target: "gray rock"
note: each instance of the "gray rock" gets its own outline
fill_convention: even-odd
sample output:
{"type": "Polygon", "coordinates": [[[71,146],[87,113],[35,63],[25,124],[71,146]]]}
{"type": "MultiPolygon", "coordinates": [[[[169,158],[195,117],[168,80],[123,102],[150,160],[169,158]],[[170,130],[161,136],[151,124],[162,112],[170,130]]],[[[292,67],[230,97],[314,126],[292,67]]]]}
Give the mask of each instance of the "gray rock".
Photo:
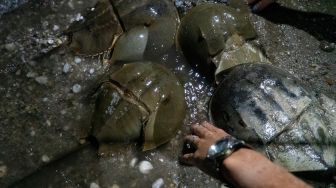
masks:
{"type": "Polygon", "coordinates": [[[73,84],[72,91],[75,93],[79,93],[81,90],[81,85],[77,84],[75,84],[74,86],[73,84]]]}
{"type": "Polygon", "coordinates": [[[45,76],[38,76],[40,77],[36,77],[35,80],[37,82],[40,84],[45,85],[48,83],[48,78],[45,76]]]}
{"type": "Polygon", "coordinates": [[[65,63],[63,67],[63,73],[67,73],[70,72],[71,68],[71,65],[69,63],[65,63]]]}

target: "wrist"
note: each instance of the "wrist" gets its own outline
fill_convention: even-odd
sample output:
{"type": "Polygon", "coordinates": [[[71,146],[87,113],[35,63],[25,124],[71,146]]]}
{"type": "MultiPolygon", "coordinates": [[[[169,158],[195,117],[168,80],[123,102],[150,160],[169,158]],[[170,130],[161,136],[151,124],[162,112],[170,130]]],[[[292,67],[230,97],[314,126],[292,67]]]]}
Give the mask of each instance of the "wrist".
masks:
{"type": "Polygon", "coordinates": [[[238,162],[245,158],[249,157],[251,150],[252,149],[246,148],[240,148],[238,149],[233,153],[222,161],[222,165],[227,169],[228,169],[238,162]]]}
{"type": "MultiPolygon", "coordinates": [[[[250,157],[252,150],[248,148],[239,148],[233,153],[222,161],[221,166],[219,169],[221,174],[228,180],[232,180],[231,174],[238,168],[240,168],[242,164],[242,161],[250,157]]],[[[233,183],[235,182],[230,182],[233,183]]]]}
{"type": "Polygon", "coordinates": [[[227,136],[219,140],[208,148],[207,158],[213,161],[214,161],[215,164],[217,169],[219,170],[222,166],[223,161],[230,156],[240,149],[243,148],[251,148],[249,145],[245,144],[245,142],[241,140],[235,138],[231,136],[227,136]]]}

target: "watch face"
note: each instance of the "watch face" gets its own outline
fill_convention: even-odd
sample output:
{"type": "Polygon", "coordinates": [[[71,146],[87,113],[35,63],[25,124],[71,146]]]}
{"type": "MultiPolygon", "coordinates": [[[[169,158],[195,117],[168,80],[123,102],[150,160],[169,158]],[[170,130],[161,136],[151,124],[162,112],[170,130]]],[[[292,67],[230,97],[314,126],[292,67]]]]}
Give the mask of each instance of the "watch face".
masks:
{"type": "Polygon", "coordinates": [[[242,147],[245,147],[250,148],[249,146],[245,145],[244,141],[236,139],[233,137],[227,137],[218,141],[214,144],[209,147],[207,157],[210,159],[215,159],[219,157],[224,159],[234,152],[236,150],[242,147]]]}
{"type": "Polygon", "coordinates": [[[229,139],[227,138],[224,139],[222,139],[216,142],[216,144],[210,146],[209,150],[208,148],[208,153],[207,157],[211,159],[213,159],[219,156],[224,154],[225,153],[227,152],[225,151],[229,149],[228,145],[229,139]]]}

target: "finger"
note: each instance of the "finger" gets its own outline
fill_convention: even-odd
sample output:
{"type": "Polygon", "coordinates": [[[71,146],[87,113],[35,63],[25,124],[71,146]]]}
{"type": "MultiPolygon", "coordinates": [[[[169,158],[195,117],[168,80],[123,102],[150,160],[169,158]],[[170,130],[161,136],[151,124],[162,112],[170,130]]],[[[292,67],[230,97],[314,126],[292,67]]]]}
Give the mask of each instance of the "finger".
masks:
{"type": "Polygon", "coordinates": [[[187,153],[189,154],[185,154],[180,158],[181,162],[186,163],[184,164],[193,165],[194,167],[195,163],[194,153],[187,153]]]}
{"type": "Polygon", "coordinates": [[[219,129],[208,122],[204,121],[204,123],[203,121],[201,125],[207,129],[212,132],[217,132],[218,130],[219,129]]]}
{"type": "Polygon", "coordinates": [[[275,2],[275,0],[262,0],[260,1],[252,7],[252,12],[255,13],[259,12],[265,8],[269,5],[275,2]]]}
{"type": "Polygon", "coordinates": [[[193,125],[192,128],[193,133],[198,136],[202,138],[203,137],[210,132],[209,131],[209,130],[203,126],[197,126],[193,125]]]}
{"type": "Polygon", "coordinates": [[[185,140],[190,142],[196,146],[198,145],[200,138],[198,136],[194,135],[187,135],[185,138],[185,140]]]}

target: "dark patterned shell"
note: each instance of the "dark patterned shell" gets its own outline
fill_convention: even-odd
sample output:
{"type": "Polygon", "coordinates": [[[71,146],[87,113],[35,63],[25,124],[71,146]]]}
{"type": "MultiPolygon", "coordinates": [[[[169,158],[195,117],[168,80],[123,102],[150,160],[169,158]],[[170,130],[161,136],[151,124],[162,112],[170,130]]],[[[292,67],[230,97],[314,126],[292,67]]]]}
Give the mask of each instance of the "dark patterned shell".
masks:
{"type": "Polygon", "coordinates": [[[146,150],[152,149],[162,144],[167,142],[172,138],[183,123],[186,113],[186,105],[184,97],[184,90],[182,86],[175,75],[163,66],[157,64],[136,62],[131,64],[126,64],[119,70],[111,75],[109,80],[103,83],[99,91],[95,113],[93,117],[93,134],[99,141],[105,143],[138,140],[143,139],[144,144],[143,149],[146,150]]]}
{"type": "Polygon", "coordinates": [[[286,167],[292,171],[313,170],[329,168],[336,165],[336,102],[324,96],[317,98],[295,78],[289,74],[279,69],[269,65],[263,64],[243,64],[235,67],[223,81],[219,85],[212,98],[210,106],[210,115],[215,125],[224,129],[234,136],[241,139],[245,140],[261,150],[272,160],[286,167]]]}

